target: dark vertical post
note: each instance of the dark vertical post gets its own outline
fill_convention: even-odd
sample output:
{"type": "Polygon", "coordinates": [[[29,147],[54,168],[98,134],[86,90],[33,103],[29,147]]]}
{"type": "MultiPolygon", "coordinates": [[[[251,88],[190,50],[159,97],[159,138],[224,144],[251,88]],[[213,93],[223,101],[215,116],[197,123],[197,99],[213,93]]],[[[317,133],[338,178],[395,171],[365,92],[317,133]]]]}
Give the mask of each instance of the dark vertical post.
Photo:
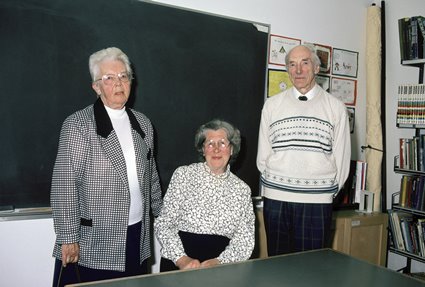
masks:
{"type": "Polygon", "coordinates": [[[386,166],[387,168],[386,159],[386,39],[385,35],[386,31],[385,22],[385,1],[381,1],[381,119],[382,127],[383,149],[383,155],[381,175],[381,201],[382,211],[385,212],[387,208],[386,207],[387,192],[386,183],[386,166]]]}

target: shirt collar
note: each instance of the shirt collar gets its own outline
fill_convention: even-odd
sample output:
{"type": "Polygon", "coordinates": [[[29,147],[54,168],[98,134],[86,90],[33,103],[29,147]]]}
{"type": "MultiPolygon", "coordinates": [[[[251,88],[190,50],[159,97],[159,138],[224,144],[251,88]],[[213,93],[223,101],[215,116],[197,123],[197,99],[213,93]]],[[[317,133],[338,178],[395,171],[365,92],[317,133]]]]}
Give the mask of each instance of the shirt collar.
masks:
{"type": "Polygon", "coordinates": [[[294,94],[296,99],[297,99],[301,96],[306,96],[308,100],[311,100],[317,93],[317,84],[315,84],[315,85],[310,91],[303,95],[304,94],[301,94],[294,86],[294,94]]]}
{"type": "Polygon", "coordinates": [[[211,170],[207,164],[207,162],[204,162],[203,164],[206,172],[214,177],[219,179],[223,179],[227,178],[230,174],[230,165],[228,164],[224,173],[220,174],[214,174],[211,170]]]}

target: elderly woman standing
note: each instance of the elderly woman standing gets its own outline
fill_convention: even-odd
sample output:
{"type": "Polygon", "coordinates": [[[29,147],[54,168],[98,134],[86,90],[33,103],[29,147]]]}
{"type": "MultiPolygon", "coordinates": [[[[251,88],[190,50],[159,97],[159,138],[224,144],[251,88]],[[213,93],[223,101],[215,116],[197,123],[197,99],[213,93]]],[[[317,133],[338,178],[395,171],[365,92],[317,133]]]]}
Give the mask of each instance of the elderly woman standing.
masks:
{"type": "Polygon", "coordinates": [[[212,120],[199,128],[195,137],[195,145],[203,162],[195,163],[177,168],[172,177],[164,199],[164,205],[160,215],[155,221],[155,231],[161,247],[161,271],[205,267],[225,263],[236,262],[249,259],[254,247],[254,229],[255,220],[250,187],[230,171],[229,162],[236,158],[240,149],[241,140],[239,131],[227,122],[219,120],[212,120]]]}
{"type": "Polygon", "coordinates": [[[114,47],[101,50],[91,55],[89,61],[90,73],[92,77],[92,87],[98,97],[94,104],[74,113],[65,120],[61,130],[58,151],[53,173],[51,191],[51,201],[56,239],[53,254],[56,260],[53,286],[60,286],[80,281],[84,282],[143,274],[148,273],[147,260],[151,255],[150,216],[150,211],[155,216],[159,215],[162,203],[159,179],[154,158],[153,128],[149,119],[144,115],[125,106],[130,95],[132,75],[129,59],[120,49],[114,47]]]}

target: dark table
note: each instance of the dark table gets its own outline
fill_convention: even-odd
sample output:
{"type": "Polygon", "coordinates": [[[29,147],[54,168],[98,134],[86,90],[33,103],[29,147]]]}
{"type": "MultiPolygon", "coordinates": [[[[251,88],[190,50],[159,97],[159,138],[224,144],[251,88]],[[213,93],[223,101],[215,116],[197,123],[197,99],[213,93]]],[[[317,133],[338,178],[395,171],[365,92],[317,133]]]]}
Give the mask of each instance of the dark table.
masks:
{"type": "Polygon", "coordinates": [[[312,287],[338,287],[342,286],[363,287],[375,287],[379,286],[392,287],[402,287],[425,286],[425,283],[419,280],[383,267],[371,264],[330,249],[318,250],[271,257],[264,259],[249,260],[241,263],[229,264],[209,268],[184,271],[177,271],[116,279],[70,285],[72,286],[121,287],[134,287],[138,286],[161,287],[171,286],[188,287],[215,287],[228,286],[237,287],[258,286],[265,287],[269,286],[312,287]]]}

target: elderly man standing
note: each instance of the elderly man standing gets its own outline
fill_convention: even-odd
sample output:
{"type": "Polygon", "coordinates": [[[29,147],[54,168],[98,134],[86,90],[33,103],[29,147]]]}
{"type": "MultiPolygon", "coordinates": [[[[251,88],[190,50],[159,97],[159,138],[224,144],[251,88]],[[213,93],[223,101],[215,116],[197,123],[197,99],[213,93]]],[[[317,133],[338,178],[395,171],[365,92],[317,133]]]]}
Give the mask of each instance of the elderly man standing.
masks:
{"type": "Polygon", "coordinates": [[[289,50],[285,60],[288,73],[293,87],[268,99],[263,106],[259,135],[257,166],[260,172],[264,198],[264,216],[269,256],[326,247],[329,241],[332,216],[332,201],[343,185],[348,175],[351,155],[349,122],[346,107],[342,102],[322,89],[314,79],[320,68],[320,60],[316,54],[314,48],[307,45],[301,45],[289,50]]]}

